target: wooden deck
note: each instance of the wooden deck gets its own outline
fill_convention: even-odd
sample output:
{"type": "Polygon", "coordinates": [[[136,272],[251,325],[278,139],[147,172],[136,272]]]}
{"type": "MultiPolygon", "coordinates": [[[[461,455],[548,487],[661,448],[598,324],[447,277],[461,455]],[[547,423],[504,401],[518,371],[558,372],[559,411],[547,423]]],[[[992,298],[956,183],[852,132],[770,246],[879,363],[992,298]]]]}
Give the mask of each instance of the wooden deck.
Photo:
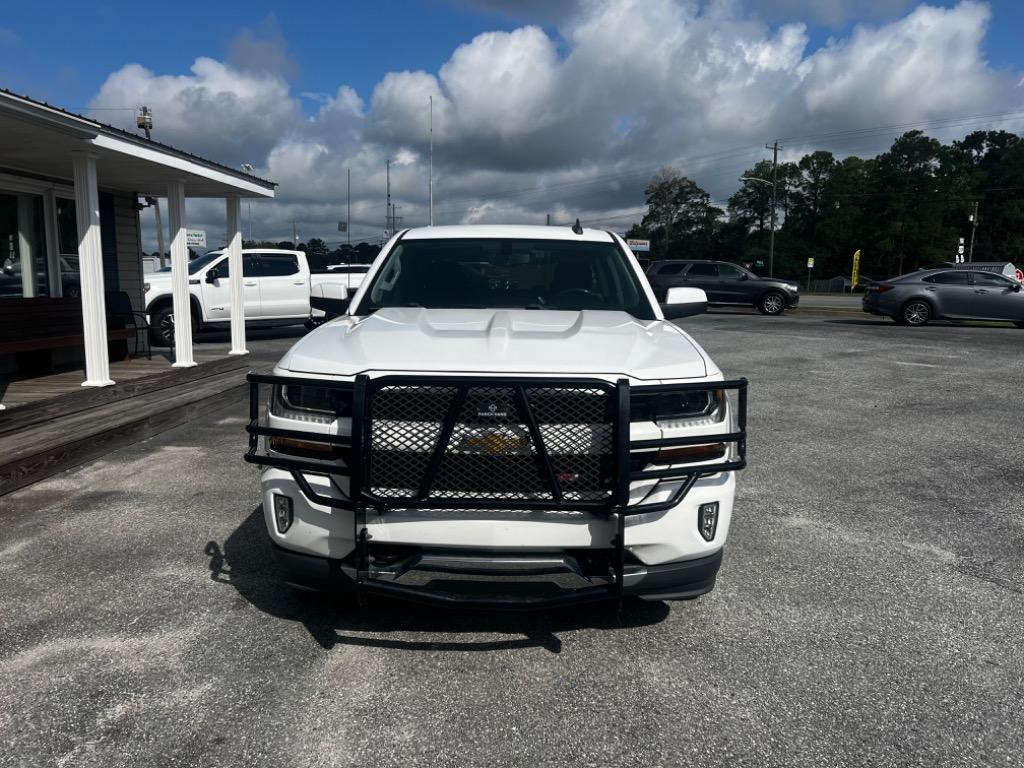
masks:
{"type": "MultiPolygon", "coordinates": [[[[305,330],[289,328],[260,330],[251,334],[248,356],[230,356],[228,339],[207,333],[208,342],[194,348],[197,367],[172,368],[169,350],[155,350],[152,359],[139,359],[111,364],[112,387],[81,387],[84,376],[81,370],[17,381],[9,385],[2,400],[8,407],[0,412],[0,496],[102,456],[122,446],[138,442],[185,423],[202,418],[234,404],[239,415],[244,415],[248,386],[244,380],[248,370],[268,370],[305,330]]],[[[246,442],[243,430],[239,432],[240,456],[246,442]]]]}
{"type": "MultiPolygon", "coordinates": [[[[7,383],[0,379],[0,401],[8,410],[21,406],[84,390],[81,385],[85,378],[83,369],[77,368],[68,371],[17,380],[7,383]]],[[[152,360],[144,357],[110,363],[111,378],[118,384],[172,371],[172,356],[168,350],[162,352],[154,351],[152,360]]],[[[225,357],[221,350],[203,350],[197,347],[193,353],[197,363],[209,362],[225,357]]]]}

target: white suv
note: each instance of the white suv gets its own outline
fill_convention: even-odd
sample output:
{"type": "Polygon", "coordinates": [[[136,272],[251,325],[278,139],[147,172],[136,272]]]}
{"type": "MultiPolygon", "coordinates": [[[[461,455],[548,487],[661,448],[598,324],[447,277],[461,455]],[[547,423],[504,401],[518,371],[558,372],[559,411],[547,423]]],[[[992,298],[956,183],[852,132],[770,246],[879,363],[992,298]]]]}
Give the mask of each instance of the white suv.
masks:
{"type": "Polygon", "coordinates": [[[521,607],[555,605],[631,595],[652,599],[689,599],[714,587],[733,509],[736,471],[745,467],[746,380],[728,381],[692,337],[668,320],[703,312],[707,299],[698,288],[673,288],[659,307],[633,254],[619,236],[604,231],[548,227],[466,226],[406,230],[388,242],[350,303],[327,308],[341,314],[295,344],[271,374],[252,374],[248,462],[263,465],[262,492],[267,529],[287,581],[297,587],[389,595],[428,602],[521,607]]]}

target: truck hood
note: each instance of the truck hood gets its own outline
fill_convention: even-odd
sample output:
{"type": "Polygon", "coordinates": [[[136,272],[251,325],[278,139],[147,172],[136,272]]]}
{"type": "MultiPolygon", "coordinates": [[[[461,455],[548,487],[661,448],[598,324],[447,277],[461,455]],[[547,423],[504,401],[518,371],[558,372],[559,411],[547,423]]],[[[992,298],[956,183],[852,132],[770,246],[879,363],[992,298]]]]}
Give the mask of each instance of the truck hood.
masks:
{"type": "Polygon", "coordinates": [[[500,373],[547,375],[611,375],[643,380],[701,378],[720,373],[704,352],[685,332],[666,321],[642,321],[618,311],[558,311],[536,310],[386,308],[366,317],[343,317],[325,325],[298,341],[280,362],[277,368],[297,373],[317,375],[348,376],[372,372],[500,373]]]}

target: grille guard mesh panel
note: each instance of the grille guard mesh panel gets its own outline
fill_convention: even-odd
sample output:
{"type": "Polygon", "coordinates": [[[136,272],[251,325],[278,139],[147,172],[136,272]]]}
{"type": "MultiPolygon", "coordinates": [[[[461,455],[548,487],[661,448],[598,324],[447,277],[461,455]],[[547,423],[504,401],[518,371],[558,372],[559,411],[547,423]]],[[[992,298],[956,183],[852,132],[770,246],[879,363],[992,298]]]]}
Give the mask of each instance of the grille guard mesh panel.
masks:
{"type": "Polygon", "coordinates": [[[364,492],[395,506],[426,501],[436,504],[451,501],[571,502],[608,507],[615,492],[615,388],[596,386],[594,382],[553,385],[527,381],[407,383],[390,379],[371,384],[367,394],[364,442],[368,449],[364,492]]]}

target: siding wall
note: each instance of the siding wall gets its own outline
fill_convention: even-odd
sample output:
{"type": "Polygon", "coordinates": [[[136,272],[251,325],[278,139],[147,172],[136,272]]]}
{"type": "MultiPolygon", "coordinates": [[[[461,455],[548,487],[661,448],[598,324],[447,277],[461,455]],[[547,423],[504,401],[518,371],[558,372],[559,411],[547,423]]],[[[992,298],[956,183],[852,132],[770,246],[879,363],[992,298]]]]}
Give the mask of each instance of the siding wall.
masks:
{"type": "Polygon", "coordinates": [[[128,293],[136,311],[144,311],[143,300],[143,287],[141,255],[141,242],[138,211],[134,210],[138,195],[121,193],[115,193],[113,197],[114,207],[114,223],[117,259],[119,289],[128,293]]]}

